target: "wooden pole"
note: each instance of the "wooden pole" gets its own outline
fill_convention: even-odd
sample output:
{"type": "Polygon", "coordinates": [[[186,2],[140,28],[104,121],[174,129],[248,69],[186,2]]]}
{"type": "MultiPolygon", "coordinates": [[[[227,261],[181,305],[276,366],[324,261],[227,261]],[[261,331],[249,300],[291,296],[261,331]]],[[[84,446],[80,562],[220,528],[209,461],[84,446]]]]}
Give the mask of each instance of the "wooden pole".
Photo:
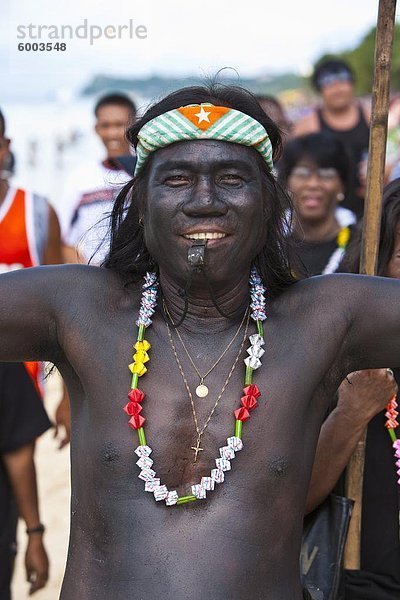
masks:
{"type": "MultiPolygon", "coordinates": [[[[380,0],[379,4],[375,46],[375,62],[372,95],[372,106],[366,193],[364,213],[362,247],[360,266],[360,274],[375,275],[378,258],[382,195],[383,187],[386,150],[388,109],[389,105],[390,75],[396,4],[396,0],[380,0]]],[[[346,569],[360,569],[361,528],[361,517],[366,431],[351,459],[347,470],[346,491],[347,496],[355,501],[344,556],[344,565],[346,569]]]]}

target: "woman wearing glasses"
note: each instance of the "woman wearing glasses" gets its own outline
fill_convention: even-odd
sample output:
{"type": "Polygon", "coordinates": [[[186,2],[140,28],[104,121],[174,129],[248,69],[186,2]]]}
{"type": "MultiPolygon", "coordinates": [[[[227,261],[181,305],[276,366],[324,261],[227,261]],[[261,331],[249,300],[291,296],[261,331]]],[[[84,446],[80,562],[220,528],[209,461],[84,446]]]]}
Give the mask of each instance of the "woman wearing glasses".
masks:
{"type": "Polygon", "coordinates": [[[355,223],[355,216],[351,211],[339,207],[345,197],[350,174],[350,162],[343,144],[338,140],[326,133],[315,133],[294,139],[286,145],[284,155],[279,165],[279,177],[292,193],[294,206],[293,227],[291,234],[295,239],[297,253],[305,276],[333,273],[338,268],[351,234],[350,226],[355,223]]]}

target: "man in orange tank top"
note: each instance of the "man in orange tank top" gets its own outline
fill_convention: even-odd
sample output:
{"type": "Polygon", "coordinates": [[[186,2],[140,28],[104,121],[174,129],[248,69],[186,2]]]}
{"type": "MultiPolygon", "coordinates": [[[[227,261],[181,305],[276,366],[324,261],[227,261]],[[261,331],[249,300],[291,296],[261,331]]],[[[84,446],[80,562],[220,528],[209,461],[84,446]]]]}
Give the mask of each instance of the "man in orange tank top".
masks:
{"type": "MultiPolygon", "coordinates": [[[[4,363],[0,366],[0,563],[0,600],[8,600],[10,596],[10,583],[16,544],[16,526],[18,515],[22,517],[26,523],[28,538],[25,561],[31,593],[43,587],[46,583],[48,575],[48,559],[42,540],[44,528],[40,521],[38,505],[34,457],[35,439],[52,426],[40,400],[42,379],[39,362],[29,362],[24,364],[4,363]]],[[[60,231],[56,214],[46,200],[27,191],[10,187],[8,180],[12,173],[10,167],[10,140],[5,137],[5,121],[0,111],[0,273],[47,264],[61,263],[60,231]]]]}

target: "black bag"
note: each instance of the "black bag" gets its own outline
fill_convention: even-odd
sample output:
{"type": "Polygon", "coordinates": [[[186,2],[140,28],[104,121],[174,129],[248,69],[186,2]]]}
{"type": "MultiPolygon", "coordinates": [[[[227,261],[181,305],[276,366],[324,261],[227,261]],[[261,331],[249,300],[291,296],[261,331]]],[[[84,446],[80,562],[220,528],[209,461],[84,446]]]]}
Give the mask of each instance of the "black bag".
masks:
{"type": "Polygon", "coordinates": [[[318,508],[304,518],[303,535],[300,558],[300,571],[303,586],[309,589],[312,596],[314,591],[315,597],[325,600],[338,600],[340,588],[342,560],[351,514],[354,502],[344,497],[331,494],[318,508]]]}

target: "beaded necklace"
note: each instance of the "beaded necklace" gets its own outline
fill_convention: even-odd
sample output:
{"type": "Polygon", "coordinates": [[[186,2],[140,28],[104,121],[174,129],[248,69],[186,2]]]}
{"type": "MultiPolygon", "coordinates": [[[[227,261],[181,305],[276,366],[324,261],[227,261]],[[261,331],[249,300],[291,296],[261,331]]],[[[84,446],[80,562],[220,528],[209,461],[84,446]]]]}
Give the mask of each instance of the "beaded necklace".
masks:
{"type": "Polygon", "coordinates": [[[220,457],[215,460],[216,468],[211,469],[210,475],[201,478],[201,482],[191,486],[191,494],[179,497],[176,490],[169,490],[156,475],[150,455],[153,451],[147,444],[144,426],[146,419],[142,414],[142,403],[146,395],[138,387],[139,378],[147,372],[146,364],[150,359],[148,352],[152,346],[145,338],[145,331],[152,323],[151,318],[155,311],[157,303],[157,292],[159,283],[156,274],[148,272],[145,276],[139,316],[136,322],[138,329],[137,339],[134,348],[133,362],[129,366],[132,376],[131,388],[128,395],[129,401],[123,409],[130,418],[128,425],[137,432],[139,445],[134,452],[139,458],[136,464],[141,469],[138,477],[145,483],[145,491],[152,493],[156,501],[164,501],[167,506],[178,505],[206,498],[207,492],[215,490],[215,485],[224,482],[226,472],[231,470],[231,461],[243,447],[242,434],[243,423],[250,418],[250,413],[258,404],[258,399],[261,395],[257,386],[252,383],[253,372],[261,366],[261,358],[264,353],[264,336],[262,323],[266,319],[265,304],[265,289],[256,269],[252,268],[249,281],[251,318],[256,322],[257,333],[249,336],[250,346],[247,350],[248,355],[244,360],[245,365],[244,394],[241,398],[241,406],[234,411],[235,421],[234,435],[227,438],[227,444],[219,449],[220,457]]]}

